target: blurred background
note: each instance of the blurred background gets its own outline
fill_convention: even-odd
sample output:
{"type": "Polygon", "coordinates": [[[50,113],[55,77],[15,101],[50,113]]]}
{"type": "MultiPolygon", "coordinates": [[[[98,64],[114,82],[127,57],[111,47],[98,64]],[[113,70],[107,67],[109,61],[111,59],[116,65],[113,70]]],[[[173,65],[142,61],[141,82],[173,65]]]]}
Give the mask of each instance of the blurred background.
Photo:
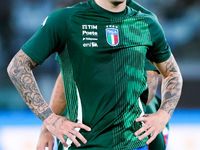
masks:
{"type": "MultiPolygon", "coordinates": [[[[13,56],[20,48],[37,30],[45,19],[51,12],[60,8],[72,5],[82,0],[0,0],[0,150],[11,150],[15,149],[20,150],[34,150],[38,141],[40,126],[42,123],[27,107],[8,77],[6,70],[8,64],[13,56]]],[[[176,59],[180,67],[184,81],[183,92],[179,103],[170,121],[170,129],[168,150],[199,150],[200,144],[199,140],[200,130],[200,47],[200,0],[170,0],[166,1],[160,0],[138,0],[136,1],[156,14],[166,34],[166,37],[176,59]]],[[[55,55],[51,55],[41,66],[37,67],[34,71],[35,76],[42,93],[47,102],[49,102],[54,84],[59,72],[58,64],[54,59],[55,55]]]]}

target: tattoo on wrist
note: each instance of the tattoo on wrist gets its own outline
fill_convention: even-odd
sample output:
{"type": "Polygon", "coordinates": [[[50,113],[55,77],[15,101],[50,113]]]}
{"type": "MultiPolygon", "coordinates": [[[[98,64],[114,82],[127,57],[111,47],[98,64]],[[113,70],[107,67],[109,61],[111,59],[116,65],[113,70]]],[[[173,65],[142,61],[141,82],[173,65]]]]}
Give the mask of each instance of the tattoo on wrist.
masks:
{"type": "Polygon", "coordinates": [[[38,117],[43,121],[53,113],[53,111],[49,108],[44,111],[38,114],[38,117]]]}

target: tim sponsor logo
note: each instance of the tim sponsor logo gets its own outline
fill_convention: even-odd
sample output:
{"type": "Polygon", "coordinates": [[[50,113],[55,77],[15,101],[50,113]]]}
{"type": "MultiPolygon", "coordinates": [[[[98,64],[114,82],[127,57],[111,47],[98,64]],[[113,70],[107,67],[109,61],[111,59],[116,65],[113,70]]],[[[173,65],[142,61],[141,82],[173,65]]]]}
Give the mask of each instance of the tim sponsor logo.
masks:
{"type": "Polygon", "coordinates": [[[88,30],[87,29],[97,30],[98,29],[97,25],[82,25],[82,29],[88,30]]]}

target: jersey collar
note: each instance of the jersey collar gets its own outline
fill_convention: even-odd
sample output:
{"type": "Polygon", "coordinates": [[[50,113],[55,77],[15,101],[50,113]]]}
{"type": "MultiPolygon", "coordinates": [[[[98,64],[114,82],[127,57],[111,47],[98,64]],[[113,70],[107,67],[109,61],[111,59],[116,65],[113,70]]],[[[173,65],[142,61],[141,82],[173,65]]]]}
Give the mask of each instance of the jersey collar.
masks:
{"type": "Polygon", "coordinates": [[[112,12],[104,9],[95,3],[94,0],[90,0],[89,3],[91,6],[93,8],[98,12],[103,15],[106,16],[113,18],[118,17],[119,17],[123,16],[127,14],[127,6],[126,9],[120,12],[112,12]]]}

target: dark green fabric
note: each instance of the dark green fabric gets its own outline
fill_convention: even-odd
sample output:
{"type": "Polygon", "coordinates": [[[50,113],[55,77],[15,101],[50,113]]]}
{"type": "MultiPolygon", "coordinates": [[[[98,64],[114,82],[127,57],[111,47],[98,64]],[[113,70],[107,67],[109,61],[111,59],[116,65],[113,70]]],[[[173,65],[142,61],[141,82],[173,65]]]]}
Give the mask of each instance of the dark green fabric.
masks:
{"type": "Polygon", "coordinates": [[[77,107],[76,86],[82,102],[83,123],[91,127],[92,131],[88,133],[80,129],[81,134],[88,140],[88,144],[83,144],[78,149],[73,143],[70,149],[108,150],[117,150],[121,149],[126,150],[134,149],[146,145],[147,138],[140,141],[134,136],[134,132],[142,126],[141,123],[135,123],[135,119],[140,116],[142,110],[139,106],[139,97],[147,89],[147,83],[145,67],[145,57],[149,58],[151,61],[162,62],[169,58],[171,52],[166,42],[164,34],[155,16],[142,13],[135,10],[127,6],[125,10],[119,13],[110,12],[100,7],[92,0],[72,7],[59,10],[51,14],[43,25],[38,31],[21,49],[34,60],[40,64],[50,55],[55,52],[58,52],[61,69],[66,95],[69,117],[71,121],[75,121],[77,114],[77,107]]]}

